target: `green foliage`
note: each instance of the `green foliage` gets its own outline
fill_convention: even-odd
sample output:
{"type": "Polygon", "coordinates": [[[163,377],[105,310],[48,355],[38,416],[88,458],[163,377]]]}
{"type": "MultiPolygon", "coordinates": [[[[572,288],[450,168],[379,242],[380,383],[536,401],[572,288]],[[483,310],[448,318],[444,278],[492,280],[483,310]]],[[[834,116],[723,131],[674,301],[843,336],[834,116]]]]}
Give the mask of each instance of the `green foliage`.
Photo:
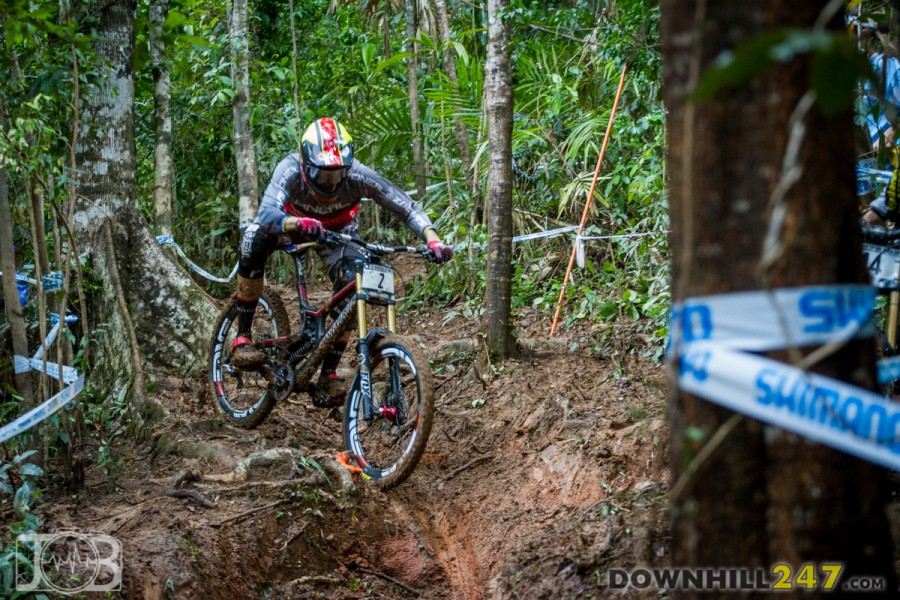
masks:
{"type": "Polygon", "coordinates": [[[0,589],[10,593],[10,598],[26,597],[26,592],[15,592],[17,563],[21,574],[27,577],[32,567],[31,558],[34,549],[21,546],[16,540],[19,535],[38,532],[42,521],[33,509],[41,498],[41,490],[38,484],[38,479],[44,476],[43,469],[27,460],[35,456],[37,450],[28,450],[16,455],[11,461],[0,463],[0,506],[5,510],[11,503],[14,519],[4,526],[4,530],[0,535],[0,589]]]}

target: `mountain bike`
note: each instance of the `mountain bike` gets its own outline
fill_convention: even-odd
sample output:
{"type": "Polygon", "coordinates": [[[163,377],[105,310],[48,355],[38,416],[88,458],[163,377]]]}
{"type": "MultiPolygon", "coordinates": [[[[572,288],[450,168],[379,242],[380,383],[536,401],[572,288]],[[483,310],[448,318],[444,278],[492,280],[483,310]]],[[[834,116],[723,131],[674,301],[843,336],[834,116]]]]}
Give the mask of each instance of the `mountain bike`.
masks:
{"type": "Polygon", "coordinates": [[[434,261],[434,254],[426,247],[388,246],[368,242],[328,231],[323,243],[357,247],[364,259],[356,263],[355,281],[336,292],[323,307],[310,305],[304,273],[306,253],[317,243],[289,244],[280,248],[293,258],[301,320],[298,328],[291,334],[287,312],[280,298],[269,287],[263,290],[253,322],[254,346],[267,354],[265,364],[256,371],[241,370],[231,364],[231,343],[237,333],[238,306],[234,298],[221,312],[212,337],[209,362],[211,390],[218,409],[235,425],[249,429],[260,424],[280,401],[297,392],[309,393],[314,407],[335,409],[335,402],[311,381],[328,352],[351,326],[356,316],[358,365],[343,406],[343,439],[348,452],[342,454],[348,468],[385,489],[398,485],[411,474],[424,451],[431,430],[434,408],[434,381],[428,360],[416,344],[396,334],[396,313],[393,268],[383,260],[389,255],[404,253],[434,261]],[[367,306],[386,306],[387,328],[368,328],[367,306]]]}
{"type": "Polygon", "coordinates": [[[879,329],[882,358],[879,362],[879,382],[887,386],[890,394],[897,386],[892,384],[897,378],[898,365],[896,365],[900,351],[898,347],[898,325],[900,325],[900,229],[888,230],[862,225],[863,251],[866,263],[873,285],[877,290],[879,295],[887,296],[886,311],[883,326],[879,329]]]}

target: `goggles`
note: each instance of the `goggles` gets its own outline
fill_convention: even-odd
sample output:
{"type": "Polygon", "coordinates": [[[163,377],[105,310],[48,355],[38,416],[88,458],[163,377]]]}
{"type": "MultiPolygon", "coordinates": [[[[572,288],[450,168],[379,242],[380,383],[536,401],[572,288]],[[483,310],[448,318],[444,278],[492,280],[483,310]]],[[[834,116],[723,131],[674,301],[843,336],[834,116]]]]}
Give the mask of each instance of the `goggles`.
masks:
{"type": "Polygon", "coordinates": [[[349,167],[345,167],[330,169],[324,169],[311,166],[308,170],[308,176],[310,181],[317,189],[326,194],[335,193],[340,186],[347,177],[349,172],[349,167]]]}

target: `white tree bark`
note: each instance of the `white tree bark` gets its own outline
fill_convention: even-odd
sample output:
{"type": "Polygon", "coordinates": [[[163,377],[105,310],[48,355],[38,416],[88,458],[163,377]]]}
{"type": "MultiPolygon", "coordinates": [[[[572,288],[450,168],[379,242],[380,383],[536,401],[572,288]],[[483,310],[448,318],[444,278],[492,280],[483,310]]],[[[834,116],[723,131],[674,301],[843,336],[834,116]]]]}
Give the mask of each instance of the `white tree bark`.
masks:
{"type": "Polygon", "coordinates": [[[247,0],[233,0],[233,4],[229,5],[229,32],[232,58],[231,77],[235,86],[235,94],[233,100],[233,140],[235,151],[238,182],[240,221],[242,224],[254,221],[257,214],[259,199],[259,190],[257,166],[250,123],[249,90],[248,29],[247,25],[248,11],[247,0]]]}
{"type": "Polygon", "coordinates": [[[79,242],[79,250],[87,256],[102,288],[92,300],[95,367],[91,377],[97,388],[114,393],[127,384],[142,414],[152,420],[160,417],[165,408],[143,400],[143,363],[186,371],[202,366],[206,357],[206,344],[217,313],[208,297],[167,254],[163,253],[137,208],[135,178],[134,115],[134,84],[133,71],[135,0],[108,3],[99,0],[96,4],[99,19],[94,40],[95,68],[100,73],[99,86],[83,98],[77,160],[80,167],[78,194],[73,223],[79,242]]]}
{"type": "Polygon", "coordinates": [[[150,27],[149,32],[151,58],[154,82],[155,119],[156,131],[154,187],[154,198],[156,225],[160,234],[172,234],[173,210],[175,199],[175,174],[172,143],[173,139],[170,100],[171,96],[170,79],[163,26],[169,11],[169,0],[152,0],[149,10],[150,27]]]}
{"type": "Polygon", "coordinates": [[[513,103],[511,62],[507,46],[510,38],[508,22],[499,17],[509,4],[509,0],[488,0],[488,37],[485,87],[489,152],[487,265],[484,326],[489,345],[499,356],[506,357],[514,352],[514,344],[511,333],[511,301],[512,201],[512,147],[513,103]]]}
{"type": "MultiPolygon", "coordinates": [[[[443,50],[443,60],[445,73],[453,86],[458,88],[459,84],[453,54],[450,48],[450,29],[448,12],[445,0],[433,0],[437,16],[437,21],[440,40],[443,50]]],[[[459,156],[461,161],[466,182],[470,197],[475,198],[477,193],[471,149],[466,125],[461,117],[457,116],[454,119],[456,136],[459,149],[459,156]]]]}
{"type": "Polygon", "coordinates": [[[408,82],[412,135],[414,174],[417,193],[417,201],[422,205],[426,200],[426,169],[423,154],[423,145],[419,125],[420,115],[419,110],[417,77],[418,57],[418,48],[414,40],[417,31],[416,18],[416,7],[415,0],[404,0],[405,4],[406,20],[407,52],[413,55],[407,58],[408,82]]]}

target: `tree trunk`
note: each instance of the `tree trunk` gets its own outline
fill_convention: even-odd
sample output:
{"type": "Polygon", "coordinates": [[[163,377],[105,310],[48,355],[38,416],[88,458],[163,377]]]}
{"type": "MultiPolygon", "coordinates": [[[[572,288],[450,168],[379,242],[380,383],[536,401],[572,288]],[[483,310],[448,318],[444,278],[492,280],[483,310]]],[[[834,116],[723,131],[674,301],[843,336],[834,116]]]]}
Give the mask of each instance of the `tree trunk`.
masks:
{"type": "MultiPolygon", "coordinates": [[[[2,277],[6,316],[10,329],[13,355],[30,356],[22,307],[19,300],[15,276],[16,270],[12,217],[5,170],[0,168],[0,264],[2,264],[2,277]]],[[[15,375],[17,393],[23,398],[22,413],[34,406],[30,372],[15,375]]]]}
{"type": "Polygon", "coordinates": [[[418,47],[414,40],[417,33],[416,8],[415,0],[404,0],[405,5],[406,19],[407,52],[413,55],[406,59],[408,74],[408,89],[410,105],[410,113],[412,133],[412,144],[415,182],[417,193],[417,201],[423,206],[426,199],[426,170],[423,153],[423,145],[419,122],[420,118],[419,107],[417,75],[418,61],[418,47]]]}
{"type": "MultiPolygon", "coordinates": [[[[443,49],[443,60],[445,73],[454,88],[459,88],[459,82],[455,67],[454,55],[450,48],[450,29],[448,12],[445,0],[434,0],[434,4],[437,14],[437,20],[440,42],[443,49]]],[[[472,159],[471,147],[466,126],[461,116],[454,116],[455,131],[467,189],[472,199],[476,198],[477,190],[472,159]]]]}
{"type": "Polygon", "coordinates": [[[514,347],[511,328],[512,182],[512,154],[511,147],[513,116],[513,100],[511,62],[507,46],[509,42],[509,23],[500,16],[508,6],[508,0],[488,0],[488,44],[485,70],[486,76],[485,88],[488,130],[489,165],[488,178],[488,226],[487,265],[484,328],[490,348],[501,357],[506,357],[513,353],[514,347]]]}
{"type": "Polygon", "coordinates": [[[229,7],[229,30],[232,57],[231,76],[235,86],[235,95],[233,99],[233,134],[238,180],[240,224],[246,224],[255,220],[259,202],[258,172],[250,123],[249,92],[250,86],[248,52],[248,9],[247,0],[235,0],[229,7]]]}
{"type": "Polygon", "coordinates": [[[133,59],[135,0],[110,3],[98,1],[98,19],[94,41],[95,69],[106,74],[82,101],[77,161],[79,165],[78,196],[73,223],[81,252],[87,255],[102,289],[92,298],[94,325],[106,325],[95,329],[95,367],[91,376],[96,388],[116,393],[124,385],[131,385],[131,394],[140,412],[152,421],[163,416],[164,409],[145,400],[143,393],[144,360],[156,366],[173,368],[183,372],[202,367],[205,361],[207,340],[216,315],[212,302],[168,255],[162,252],[137,207],[135,176],[133,59]],[[123,374],[132,382],[123,382],[123,374]]]}
{"type": "Polygon", "coordinates": [[[169,0],[152,0],[149,10],[149,36],[154,85],[155,123],[156,132],[154,186],[155,219],[158,232],[163,235],[172,234],[173,208],[175,201],[175,180],[172,125],[170,102],[171,96],[170,79],[163,26],[169,11],[169,0]]]}
{"type": "MultiPolygon", "coordinates": [[[[661,26],[668,121],[673,302],[696,296],[758,289],[867,281],[861,257],[853,171],[852,120],[849,110],[828,118],[814,105],[804,113],[810,64],[807,57],[771,68],[761,76],[736,88],[719,91],[713,100],[701,102],[688,99],[700,75],[724,51],[767,32],[788,27],[811,29],[825,3],[817,1],[667,0],[662,3],[661,26]],[[786,210],[780,241],[783,249],[771,263],[763,264],[763,242],[771,223],[771,205],[780,183],[786,192],[782,203],[786,210]],[[798,181],[784,188],[789,169],[800,168],[798,181]],[[787,152],[789,141],[800,141],[796,156],[787,152]]],[[[888,500],[886,472],[881,468],[750,419],[679,391],[671,403],[673,496],[673,564],[681,566],[734,566],[767,568],[780,560],[799,568],[803,563],[845,562],[845,575],[887,575],[889,591],[895,588],[889,527],[885,514],[888,500]],[[695,472],[688,468],[686,457],[696,456],[725,424],[734,427],[695,472]],[[703,432],[703,441],[696,442],[689,432],[703,432]]],[[[853,341],[812,369],[871,389],[873,383],[874,345],[869,341],[853,341]]],[[[787,363],[786,352],[770,354],[787,363]]],[[[796,592],[807,599],[820,593],[796,592]]],[[[686,598],[703,595],[685,590],[686,598]]]]}

